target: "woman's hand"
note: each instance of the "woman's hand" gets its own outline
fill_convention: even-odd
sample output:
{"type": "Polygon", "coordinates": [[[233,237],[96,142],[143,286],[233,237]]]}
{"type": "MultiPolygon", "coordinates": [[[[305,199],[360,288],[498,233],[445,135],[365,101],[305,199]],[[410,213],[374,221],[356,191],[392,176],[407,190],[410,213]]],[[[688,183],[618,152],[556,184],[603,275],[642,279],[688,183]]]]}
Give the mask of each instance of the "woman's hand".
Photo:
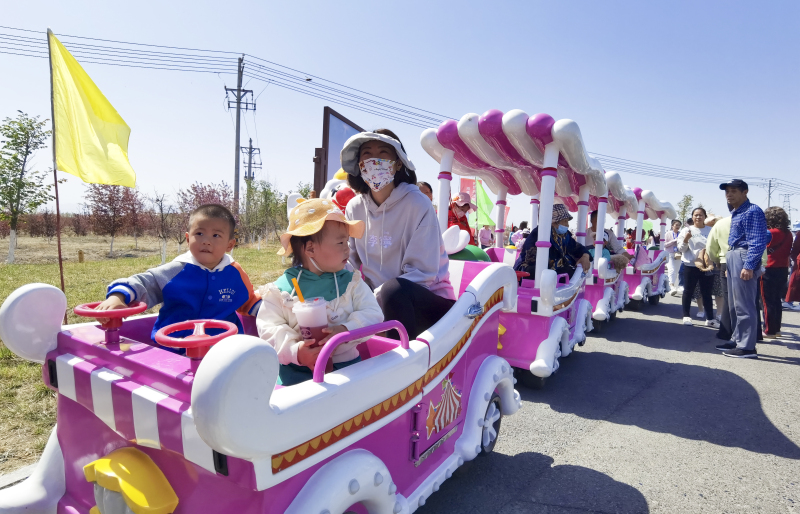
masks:
{"type": "Polygon", "coordinates": [[[323,347],[334,335],[348,331],[348,329],[343,325],[336,325],[321,329],[323,330],[321,331],[329,335],[325,337],[318,343],[319,347],[323,347]]]}
{"type": "Polygon", "coordinates": [[[304,340],[302,344],[298,349],[297,354],[297,359],[299,364],[308,368],[313,371],[318,356],[322,349],[322,345],[315,346],[315,340],[312,339],[308,340],[304,340]]]}
{"type": "Polygon", "coordinates": [[[687,230],[687,232],[683,240],[684,243],[688,242],[691,239],[692,235],[691,230],[687,230]]]}
{"type": "Polygon", "coordinates": [[[588,253],[587,254],[583,254],[577,262],[577,264],[582,266],[584,272],[588,272],[591,268],[590,259],[590,257],[588,253]]]}
{"type": "MultiPolygon", "coordinates": [[[[126,308],[125,296],[120,293],[112,293],[108,298],[97,306],[94,310],[100,311],[120,309],[126,308]]],[[[109,322],[111,318],[105,318],[97,317],[96,319],[100,324],[105,324],[109,322]]]]}

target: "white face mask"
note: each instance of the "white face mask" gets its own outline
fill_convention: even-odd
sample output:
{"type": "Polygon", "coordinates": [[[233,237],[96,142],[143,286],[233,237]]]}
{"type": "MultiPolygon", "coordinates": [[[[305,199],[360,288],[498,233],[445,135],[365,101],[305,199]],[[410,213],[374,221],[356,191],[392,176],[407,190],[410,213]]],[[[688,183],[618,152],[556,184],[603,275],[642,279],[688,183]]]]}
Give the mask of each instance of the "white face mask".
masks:
{"type": "Polygon", "coordinates": [[[393,172],[396,160],[377,159],[368,159],[359,163],[359,167],[361,171],[361,177],[374,192],[379,192],[392,182],[394,178],[393,172]]]}

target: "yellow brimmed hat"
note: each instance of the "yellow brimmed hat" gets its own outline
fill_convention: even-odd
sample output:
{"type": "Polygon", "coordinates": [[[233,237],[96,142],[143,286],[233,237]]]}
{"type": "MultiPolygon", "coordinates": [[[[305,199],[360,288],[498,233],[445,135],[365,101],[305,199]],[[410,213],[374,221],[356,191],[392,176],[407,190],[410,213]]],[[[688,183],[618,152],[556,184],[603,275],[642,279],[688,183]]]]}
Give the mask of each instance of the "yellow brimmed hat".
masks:
{"type": "Polygon", "coordinates": [[[331,220],[347,224],[350,237],[361,238],[364,232],[364,222],[360,220],[347,220],[342,212],[331,200],[323,199],[309,199],[301,203],[292,209],[289,214],[289,225],[286,232],[280,236],[282,247],[276,254],[281,255],[291,255],[293,251],[291,247],[290,242],[292,236],[307,236],[317,233],[323,228],[325,221],[331,220]]]}

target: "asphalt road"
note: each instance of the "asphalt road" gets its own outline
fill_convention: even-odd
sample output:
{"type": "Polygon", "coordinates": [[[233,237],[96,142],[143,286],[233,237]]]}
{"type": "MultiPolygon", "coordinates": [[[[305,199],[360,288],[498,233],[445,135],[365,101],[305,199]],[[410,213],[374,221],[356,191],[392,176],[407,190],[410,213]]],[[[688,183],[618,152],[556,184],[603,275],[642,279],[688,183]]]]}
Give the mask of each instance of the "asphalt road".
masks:
{"type": "Polygon", "coordinates": [[[699,326],[682,326],[679,299],[667,296],[660,305],[620,314],[602,336],[589,337],[585,346],[561,362],[561,367],[539,392],[518,387],[523,399],[523,408],[513,416],[504,417],[496,450],[462,466],[417,513],[502,514],[537,513],[556,514],[601,513],[754,513],[800,513],[800,313],[784,311],[784,337],[779,342],[758,344],[759,360],[726,358],[715,350],[714,330],[699,326]]]}

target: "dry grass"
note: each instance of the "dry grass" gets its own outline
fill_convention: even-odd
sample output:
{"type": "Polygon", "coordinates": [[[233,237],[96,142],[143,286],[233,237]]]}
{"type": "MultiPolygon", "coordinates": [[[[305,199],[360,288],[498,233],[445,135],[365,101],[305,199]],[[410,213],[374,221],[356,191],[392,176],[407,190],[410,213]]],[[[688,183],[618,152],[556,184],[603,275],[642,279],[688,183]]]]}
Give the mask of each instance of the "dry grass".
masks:
{"type": "MultiPolygon", "coordinates": [[[[0,340],[0,475],[36,461],[43,449],[56,418],[55,395],[42,383],[41,366],[18,358],[2,345],[0,340]]],[[[139,250],[133,250],[133,238],[118,238],[114,246],[121,251],[113,258],[108,258],[108,243],[101,237],[66,237],[62,241],[65,259],[65,280],[68,305],[68,322],[73,323],[82,320],[72,313],[72,308],[79,304],[102,300],[107,284],[117,278],[131,275],[160,264],[160,248],[157,239],[139,238],[139,250]],[[87,262],[77,263],[77,249],[84,249],[87,262]]],[[[40,282],[59,286],[59,280],[55,239],[51,244],[46,239],[21,237],[16,252],[18,265],[0,264],[0,303],[15,289],[29,283],[40,282]]],[[[255,286],[274,280],[282,273],[285,267],[276,253],[278,246],[273,242],[262,245],[261,252],[253,245],[239,246],[234,251],[234,257],[248,273],[255,286]]],[[[171,242],[168,248],[168,261],[177,256],[177,245],[171,242]]]]}

